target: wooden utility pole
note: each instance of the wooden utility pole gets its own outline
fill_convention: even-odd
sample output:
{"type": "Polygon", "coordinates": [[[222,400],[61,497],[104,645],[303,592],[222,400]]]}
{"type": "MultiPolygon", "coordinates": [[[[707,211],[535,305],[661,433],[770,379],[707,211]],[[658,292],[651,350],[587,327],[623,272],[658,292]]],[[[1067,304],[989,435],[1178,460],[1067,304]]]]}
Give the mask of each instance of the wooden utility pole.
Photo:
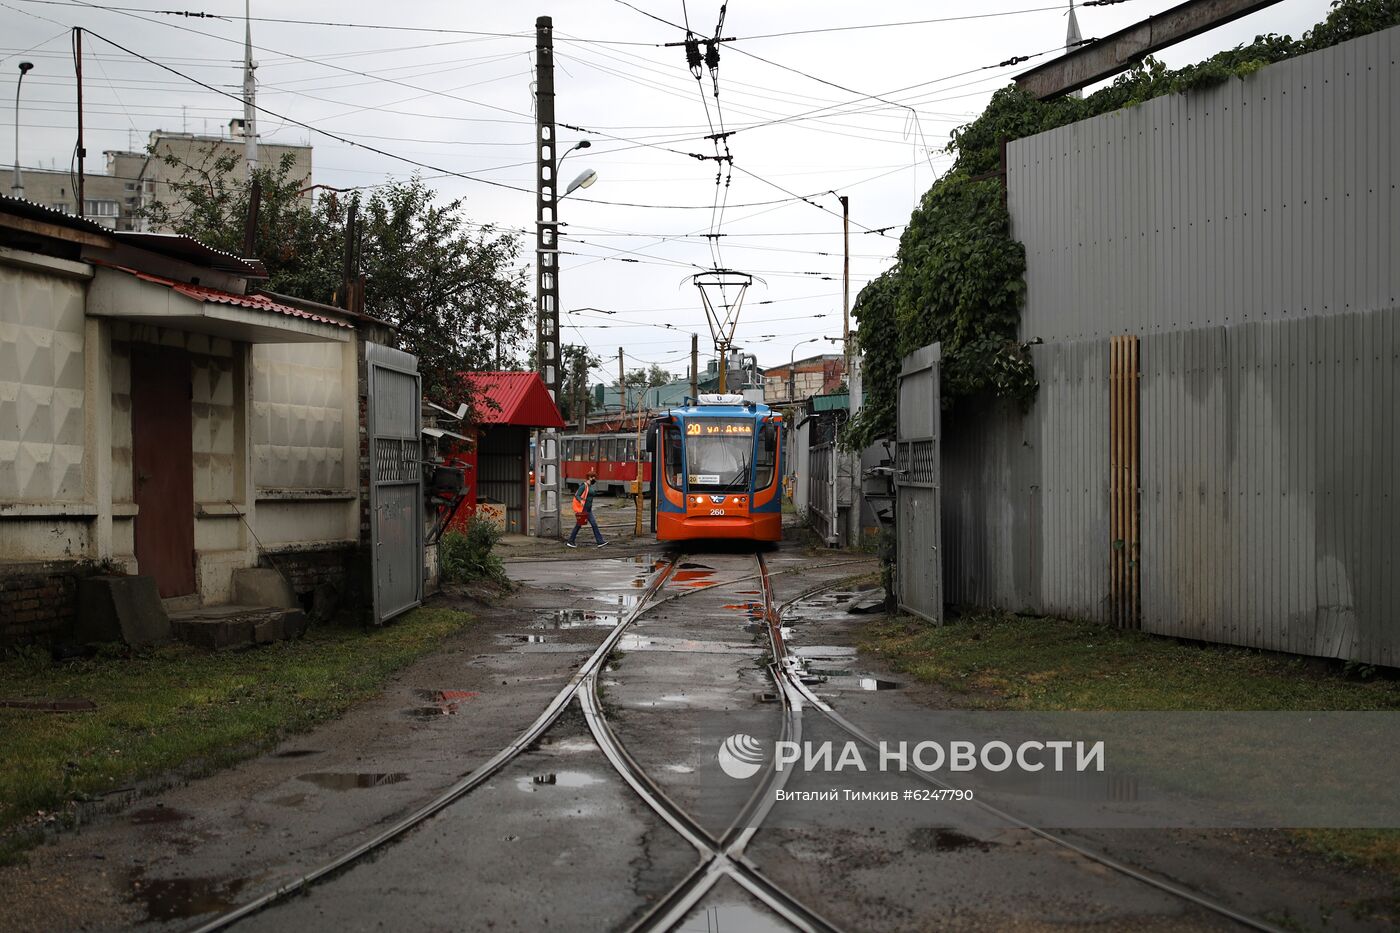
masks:
{"type": "Polygon", "coordinates": [[[618,353],[618,363],[620,406],[620,413],[625,416],[628,410],[627,397],[627,391],[625,379],[624,358],[623,348],[619,346],[618,353]]]}
{"type": "Polygon", "coordinates": [[[843,195],[838,197],[842,207],[843,219],[843,349],[844,362],[843,376],[850,387],[850,323],[849,318],[850,306],[849,302],[850,280],[849,198],[843,195]]]}
{"type": "Polygon", "coordinates": [[[698,389],[699,384],[698,367],[698,334],[693,334],[691,345],[691,394],[692,404],[698,403],[699,394],[698,389]]]}

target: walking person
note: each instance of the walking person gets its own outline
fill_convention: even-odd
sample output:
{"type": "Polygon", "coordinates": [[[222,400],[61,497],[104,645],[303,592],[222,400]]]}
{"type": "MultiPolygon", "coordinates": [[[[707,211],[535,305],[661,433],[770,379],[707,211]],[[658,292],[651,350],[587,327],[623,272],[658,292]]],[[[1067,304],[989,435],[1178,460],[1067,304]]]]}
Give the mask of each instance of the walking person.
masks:
{"type": "Polygon", "coordinates": [[[569,539],[565,542],[567,547],[576,548],[576,539],[580,529],[587,523],[591,527],[598,549],[610,543],[604,540],[593,514],[594,487],[597,477],[596,471],[590,471],[587,475],[585,482],[576,489],[573,498],[573,506],[576,517],[576,523],[569,539]]]}

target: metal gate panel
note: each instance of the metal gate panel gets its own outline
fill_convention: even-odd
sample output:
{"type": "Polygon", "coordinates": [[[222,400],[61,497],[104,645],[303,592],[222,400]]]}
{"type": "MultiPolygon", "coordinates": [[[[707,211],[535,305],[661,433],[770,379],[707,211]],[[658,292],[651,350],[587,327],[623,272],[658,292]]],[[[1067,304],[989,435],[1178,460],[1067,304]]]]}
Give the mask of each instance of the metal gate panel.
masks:
{"type": "Polygon", "coordinates": [[[895,474],[896,500],[896,595],[900,608],[941,625],[943,618],[943,599],[941,553],[941,503],[939,449],[940,417],[939,344],[931,344],[904,358],[899,379],[895,474]]]}
{"type": "Polygon", "coordinates": [[[836,499],[836,479],[838,454],[836,442],[830,441],[811,446],[809,452],[809,471],[808,504],[809,520],[817,534],[829,545],[837,543],[838,507],[836,499]]]}
{"type": "Polygon", "coordinates": [[[416,356],[391,348],[367,342],[368,410],[371,552],[373,575],[373,617],[378,624],[422,603],[424,564],[424,502],[421,440],[421,388],[416,356]]]}

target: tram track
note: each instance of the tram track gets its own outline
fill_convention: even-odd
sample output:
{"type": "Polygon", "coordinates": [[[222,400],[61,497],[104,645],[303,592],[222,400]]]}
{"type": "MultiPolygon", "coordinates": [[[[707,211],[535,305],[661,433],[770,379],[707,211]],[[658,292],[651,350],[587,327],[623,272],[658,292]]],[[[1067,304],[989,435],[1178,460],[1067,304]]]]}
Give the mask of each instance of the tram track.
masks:
{"type": "MultiPolygon", "coordinates": [[[[658,607],[694,594],[753,581],[759,582],[770,662],[767,666],[782,719],[780,733],[782,740],[801,742],[802,714],[810,710],[867,748],[878,750],[879,740],[836,710],[805,683],[803,660],[789,651],[782,632],[784,615],[794,604],[847,583],[828,580],[779,604],[771,577],[803,569],[798,567],[771,571],[762,553],[755,554],[756,572],[698,584],[692,582],[679,592],[663,593],[691,554],[677,552],[659,561],[636,604],[622,617],[528,727],[486,761],[425,804],[370,839],[241,906],[194,928],[192,933],[210,933],[227,928],[337,874],[431,818],[482,785],[544,737],[576,699],[588,729],[610,767],[644,804],[696,852],[697,865],[628,928],[632,931],[669,931],[683,922],[721,880],[729,879],[796,930],[830,933],[839,927],[776,884],[744,853],[792,772],[769,769],[725,831],[716,836],[704,828],[653,779],[618,739],[601,702],[599,675],[629,628],[658,607]]],[[[1027,822],[979,798],[973,804],[1005,823],[1110,871],[1249,929],[1282,933],[1281,928],[1027,822]]],[[[913,770],[908,775],[938,789],[951,787],[930,773],[913,770]]],[[[858,561],[825,564],[827,570],[858,561]]]]}
{"type": "MultiPolygon", "coordinates": [[[[1268,933],[1286,933],[1284,928],[1233,909],[1219,902],[1032,824],[978,797],[970,802],[983,811],[1064,850],[1124,877],[1196,906],[1243,927],[1268,933]]],[[[841,585],[836,581],[805,592],[776,607],[767,616],[780,694],[796,697],[797,718],[809,706],[833,725],[872,751],[880,751],[880,740],[850,721],[817,695],[803,679],[801,661],[787,653],[781,634],[783,612],[803,600],[841,585]]],[[[907,774],[940,790],[953,790],[953,786],[926,772],[913,768],[907,774]]]]}
{"type": "MultiPolygon", "coordinates": [[[[742,577],[692,585],[682,592],[658,596],[692,554],[674,553],[660,561],[635,605],[626,612],[531,724],[493,756],[426,803],[362,843],[235,908],[190,929],[190,933],[216,933],[268,909],[336,875],[419,826],[476,789],[533,746],[556,724],[571,703],[577,698],[587,718],[590,706],[597,715],[597,676],[629,628],[645,614],[673,600],[725,586],[762,579],[767,587],[767,572],[760,559],[760,571],[742,577]]],[[[801,928],[820,931],[833,929],[764,879],[752,867],[729,858],[730,867],[724,873],[801,928]]],[[[671,801],[655,798],[657,805],[667,809],[672,818],[662,817],[675,828],[689,824],[680,834],[702,851],[711,851],[724,840],[713,840],[671,801]]],[[[611,734],[609,729],[598,745],[626,783],[639,793],[651,782],[612,737],[612,748],[625,756],[614,761],[604,743],[611,734]],[[641,775],[647,783],[632,784],[641,775]]],[[[862,561],[845,561],[827,566],[841,566],[862,561]]]]}

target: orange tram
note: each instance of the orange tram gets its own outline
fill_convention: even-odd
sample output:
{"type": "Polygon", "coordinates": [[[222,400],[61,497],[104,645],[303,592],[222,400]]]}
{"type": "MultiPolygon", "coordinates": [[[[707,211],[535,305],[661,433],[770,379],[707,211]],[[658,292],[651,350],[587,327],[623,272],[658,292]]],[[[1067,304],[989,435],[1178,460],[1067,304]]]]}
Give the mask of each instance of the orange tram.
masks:
{"type": "Polygon", "coordinates": [[[781,540],[781,484],[782,416],[765,405],[749,402],[739,395],[701,395],[698,404],[668,410],[650,424],[646,440],[656,489],[652,501],[652,529],[661,541],[712,539],[775,541],[781,540]]]}

